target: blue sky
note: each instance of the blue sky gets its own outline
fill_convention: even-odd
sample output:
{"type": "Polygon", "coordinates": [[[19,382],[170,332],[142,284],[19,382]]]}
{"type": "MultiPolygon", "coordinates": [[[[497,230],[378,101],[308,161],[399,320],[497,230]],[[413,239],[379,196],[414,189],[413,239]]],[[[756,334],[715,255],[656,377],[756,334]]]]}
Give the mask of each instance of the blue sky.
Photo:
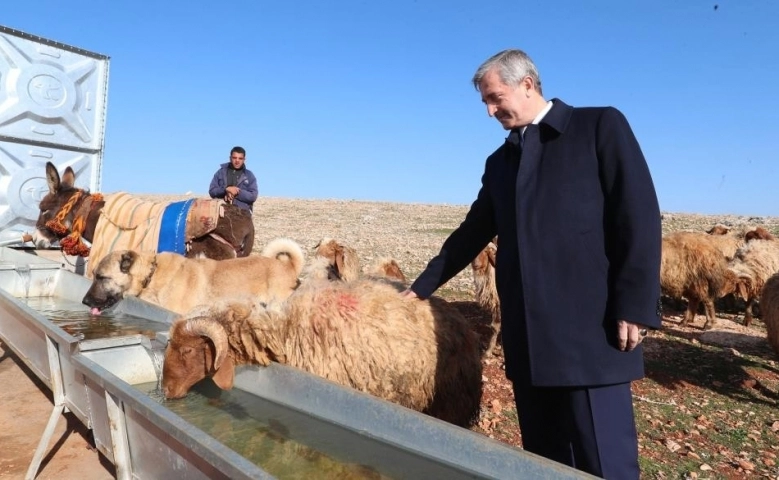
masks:
{"type": "Polygon", "coordinates": [[[778,2],[774,0],[528,1],[395,0],[391,1],[227,1],[223,2],[36,0],[3,5],[2,25],[111,57],[102,191],[206,194],[211,176],[235,144],[247,148],[247,165],[258,177],[261,197],[326,198],[469,205],[477,193],[485,159],[506,137],[497,121],[489,117],[469,79],[482,61],[504,48],[522,48],[538,65],[547,98],[557,97],[574,106],[612,105],[626,113],[647,158],[663,211],[718,214],[779,215],[779,123],[778,2]]]}

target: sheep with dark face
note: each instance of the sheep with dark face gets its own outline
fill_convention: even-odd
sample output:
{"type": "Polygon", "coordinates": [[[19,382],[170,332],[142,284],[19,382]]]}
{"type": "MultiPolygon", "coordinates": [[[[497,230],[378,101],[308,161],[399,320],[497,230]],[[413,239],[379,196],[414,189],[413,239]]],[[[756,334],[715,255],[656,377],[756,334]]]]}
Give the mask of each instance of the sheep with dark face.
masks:
{"type": "Polygon", "coordinates": [[[166,398],[181,398],[197,382],[209,375],[221,389],[232,388],[235,365],[283,363],[457,425],[468,426],[478,417],[482,388],[482,370],[478,338],[464,317],[444,300],[434,297],[427,300],[409,299],[400,294],[404,287],[399,283],[367,278],[344,283],[322,280],[309,276],[284,303],[267,306],[259,303],[228,301],[199,309],[176,321],[171,329],[170,342],[166,350],[163,375],[163,390],[166,398]]]}

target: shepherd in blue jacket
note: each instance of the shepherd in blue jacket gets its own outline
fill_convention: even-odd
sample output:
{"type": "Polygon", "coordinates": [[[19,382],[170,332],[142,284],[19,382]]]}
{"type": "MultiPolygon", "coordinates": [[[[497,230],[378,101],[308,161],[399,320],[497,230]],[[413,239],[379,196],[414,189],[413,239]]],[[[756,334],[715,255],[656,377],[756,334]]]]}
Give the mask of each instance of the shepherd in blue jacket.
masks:
{"type": "Polygon", "coordinates": [[[446,239],[439,253],[404,294],[425,299],[462,269],[497,235],[496,283],[500,301],[506,374],[513,384],[524,449],[600,477],[623,480],[639,478],[638,449],[630,383],[645,375],[641,343],[649,329],[661,328],[660,295],[661,222],[659,206],[648,166],[626,118],[613,107],[574,108],[557,99],[544,100],[537,68],[521,50],[506,50],[485,61],[472,78],[490,117],[495,117],[509,134],[505,142],[487,158],[480,191],[461,225],[446,239]]]}
{"type": "Polygon", "coordinates": [[[256,177],[245,165],[245,148],[236,145],[230,152],[230,161],[221,165],[218,171],[214,175],[209,188],[209,193],[212,198],[220,198],[235,205],[252,212],[254,203],[258,195],[258,189],[256,177]]]}

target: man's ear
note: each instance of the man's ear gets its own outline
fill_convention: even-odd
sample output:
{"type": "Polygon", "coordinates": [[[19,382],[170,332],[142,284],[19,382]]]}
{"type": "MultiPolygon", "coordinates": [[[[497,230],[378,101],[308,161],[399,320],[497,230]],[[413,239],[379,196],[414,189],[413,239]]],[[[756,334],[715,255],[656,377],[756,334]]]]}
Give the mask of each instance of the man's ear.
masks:
{"type": "Polygon", "coordinates": [[[212,377],[215,384],[220,388],[224,390],[228,390],[232,388],[234,383],[235,369],[234,361],[230,355],[227,356],[216,371],[212,377]]]}

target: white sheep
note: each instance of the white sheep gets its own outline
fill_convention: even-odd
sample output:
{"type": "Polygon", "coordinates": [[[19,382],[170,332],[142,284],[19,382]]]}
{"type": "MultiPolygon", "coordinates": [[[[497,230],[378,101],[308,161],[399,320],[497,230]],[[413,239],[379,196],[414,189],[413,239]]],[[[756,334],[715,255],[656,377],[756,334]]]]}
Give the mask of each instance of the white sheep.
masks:
{"type": "Polygon", "coordinates": [[[741,248],[737,251],[733,259],[728,263],[728,270],[735,279],[735,284],[730,286],[729,290],[737,292],[746,302],[746,311],[743,325],[750,325],[752,318],[752,305],[759,297],[768,278],[779,271],[779,240],[773,239],[763,239],[759,237],[755,239],[751,239],[741,248]]]}

